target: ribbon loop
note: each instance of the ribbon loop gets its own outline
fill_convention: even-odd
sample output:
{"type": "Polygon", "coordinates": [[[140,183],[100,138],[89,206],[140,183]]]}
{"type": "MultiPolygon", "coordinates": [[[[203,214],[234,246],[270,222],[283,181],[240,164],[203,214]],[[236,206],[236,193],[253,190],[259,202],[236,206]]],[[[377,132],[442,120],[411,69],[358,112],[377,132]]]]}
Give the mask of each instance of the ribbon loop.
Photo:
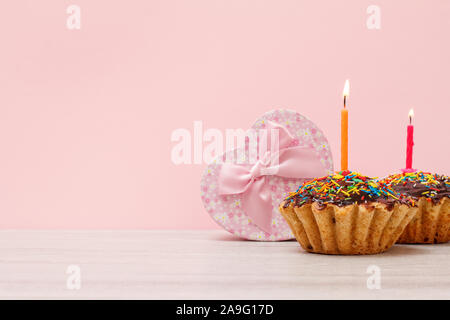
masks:
{"type": "Polygon", "coordinates": [[[265,123],[268,131],[274,130],[278,130],[279,150],[266,151],[262,157],[251,168],[247,165],[224,163],[222,166],[219,177],[219,194],[223,195],[242,194],[242,204],[243,208],[247,214],[258,227],[267,233],[271,233],[272,215],[273,210],[271,193],[267,181],[267,176],[272,176],[274,175],[286,178],[311,178],[326,175],[326,170],[317,156],[316,151],[312,148],[300,146],[288,147],[294,139],[285,127],[273,122],[269,121],[265,123]]]}

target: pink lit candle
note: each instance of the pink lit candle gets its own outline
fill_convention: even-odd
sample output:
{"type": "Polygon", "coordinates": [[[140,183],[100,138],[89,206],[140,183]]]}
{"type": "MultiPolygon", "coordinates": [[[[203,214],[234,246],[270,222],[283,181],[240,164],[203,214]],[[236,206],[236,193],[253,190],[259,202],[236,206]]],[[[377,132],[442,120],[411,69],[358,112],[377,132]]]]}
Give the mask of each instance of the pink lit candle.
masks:
{"type": "Polygon", "coordinates": [[[412,119],[414,116],[414,112],[412,108],[409,113],[409,124],[407,127],[407,138],[406,159],[406,168],[402,170],[404,171],[402,172],[415,172],[416,170],[412,168],[412,163],[413,151],[414,141],[413,137],[414,131],[414,127],[412,124],[412,119]]]}

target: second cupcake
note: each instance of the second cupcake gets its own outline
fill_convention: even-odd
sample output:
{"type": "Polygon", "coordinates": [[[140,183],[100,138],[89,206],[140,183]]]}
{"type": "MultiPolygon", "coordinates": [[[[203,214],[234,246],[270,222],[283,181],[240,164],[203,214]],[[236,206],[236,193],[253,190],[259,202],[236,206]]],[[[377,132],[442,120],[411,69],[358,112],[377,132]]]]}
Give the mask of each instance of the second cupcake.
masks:
{"type": "Polygon", "coordinates": [[[405,228],[417,213],[417,208],[409,197],[401,195],[382,182],[377,182],[370,178],[354,172],[347,171],[305,182],[299,189],[284,200],[280,206],[280,211],[292,230],[297,240],[304,249],[309,252],[329,254],[374,254],[386,251],[395,243],[405,228]]]}
{"type": "Polygon", "coordinates": [[[418,212],[415,218],[411,221],[402,234],[397,243],[442,243],[450,241],[450,182],[448,176],[428,173],[426,172],[417,172],[413,173],[394,174],[381,181],[390,185],[393,189],[410,197],[417,202],[418,212]]]}

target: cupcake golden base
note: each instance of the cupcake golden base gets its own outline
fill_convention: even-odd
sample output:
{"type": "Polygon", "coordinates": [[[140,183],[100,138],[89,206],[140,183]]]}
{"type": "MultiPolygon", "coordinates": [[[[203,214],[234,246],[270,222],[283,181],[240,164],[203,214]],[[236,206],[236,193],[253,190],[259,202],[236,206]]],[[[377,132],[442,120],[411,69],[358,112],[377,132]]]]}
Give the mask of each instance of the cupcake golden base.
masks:
{"type": "Polygon", "coordinates": [[[413,244],[417,244],[421,243],[425,244],[438,243],[444,243],[450,241],[450,202],[449,198],[442,198],[439,202],[435,204],[431,201],[427,201],[426,198],[420,198],[418,205],[418,212],[406,228],[396,243],[413,244]]]}
{"type": "Polygon", "coordinates": [[[280,208],[280,212],[286,220],[303,249],[309,252],[327,254],[359,255],[364,254],[376,254],[386,251],[395,243],[406,227],[416,214],[418,208],[412,208],[403,204],[395,204],[393,208],[389,208],[384,204],[378,203],[368,206],[354,204],[341,207],[330,205],[323,209],[317,203],[309,204],[299,207],[289,206],[285,207],[283,202],[280,208]]]}
{"type": "Polygon", "coordinates": [[[296,192],[292,193],[280,205],[279,210],[287,222],[297,240],[304,250],[314,253],[356,255],[381,253],[389,249],[398,239],[410,221],[414,218],[418,209],[409,198],[397,193],[386,185],[356,173],[345,171],[339,173],[305,182],[296,192]]]}

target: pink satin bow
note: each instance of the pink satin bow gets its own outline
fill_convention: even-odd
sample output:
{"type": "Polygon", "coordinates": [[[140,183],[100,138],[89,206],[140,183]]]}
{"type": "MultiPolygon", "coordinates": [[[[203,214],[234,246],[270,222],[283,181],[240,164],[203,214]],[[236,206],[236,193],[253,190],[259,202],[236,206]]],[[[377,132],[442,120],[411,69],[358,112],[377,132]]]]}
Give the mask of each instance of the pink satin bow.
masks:
{"type": "MultiPolygon", "coordinates": [[[[242,194],[242,206],[246,213],[259,228],[266,232],[271,233],[272,227],[272,211],[273,211],[271,191],[267,182],[267,176],[274,175],[286,178],[312,178],[326,175],[327,171],[320,161],[316,154],[316,151],[312,148],[301,146],[288,147],[294,139],[285,127],[274,122],[268,121],[266,127],[268,134],[273,130],[278,130],[278,148],[277,152],[273,153],[269,151],[251,167],[249,165],[229,163],[223,163],[219,177],[219,194],[223,195],[242,194]],[[274,158],[278,160],[274,165],[274,158]]],[[[267,144],[271,145],[270,137],[267,144]]]]}

